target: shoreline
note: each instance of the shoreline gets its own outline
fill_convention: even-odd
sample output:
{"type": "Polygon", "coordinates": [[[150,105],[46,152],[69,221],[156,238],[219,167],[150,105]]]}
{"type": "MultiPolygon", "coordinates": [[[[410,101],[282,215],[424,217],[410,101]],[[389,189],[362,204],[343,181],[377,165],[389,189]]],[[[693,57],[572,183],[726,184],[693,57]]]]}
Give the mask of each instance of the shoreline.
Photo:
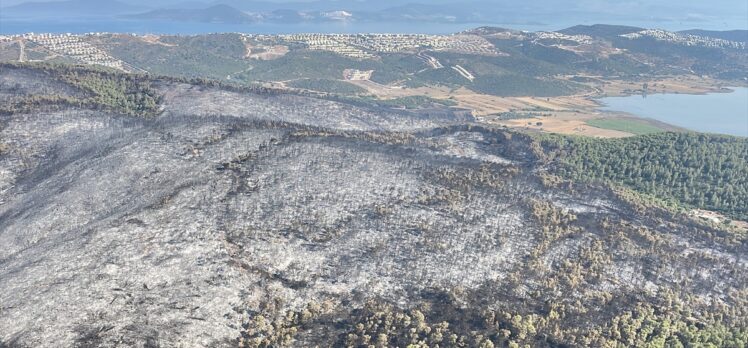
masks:
{"type": "Polygon", "coordinates": [[[684,76],[663,76],[650,79],[635,81],[607,80],[597,79],[593,85],[587,84],[596,92],[569,96],[546,98],[528,98],[534,100],[539,99],[549,105],[563,105],[562,108],[540,111],[522,110],[518,113],[528,116],[511,119],[504,119],[488,116],[478,117],[482,122],[501,125],[517,129],[572,135],[609,138],[635,136],[636,134],[614,129],[599,128],[587,123],[592,120],[603,119],[628,121],[659,129],[663,131],[684,132],[696,131],[649,117],[619,110],[603,110],[607,105],[600,100],[606,98],[622,98],[645,95],[704,95],[720,93],[731,93],[737,88],[747,88],[748,84],[740,81],[726,81],[690,75],[684,76]],[[645,94],[643,89],[637,90],[630,87],[646,85],[648,88],[645,94]]]}
{"type": "Polygon", "coordinates": [[[599,128],[588,121],[603,119],[630,121],[632,129],[642,126],[664,131],[687,132],[692,130],[652,118],[624,111],[610,110],[603,110],[607,105],[600,100],[607,98],[621,98],[645,95],[703,95],[732,92],[736,88],[748,88],[748,82],[719,80],[711,78],[692,75],[678,75],[676,76],[658,76],[650,79],[634,80],[605,80],[596,77],[593,82],[586,84],[591,90],[575,95],[548,97],[520,96],[497,96],[476,92],[464,87],[451,90],[443,86],[426,86],[415,88],[398,88],[388,85],[382,85],[368,80],[345,81],[365,89],[370,96],[382,100],[386,100],[412,96],[421,96],[452,101],[457,104],[451,107],[469,111],[474,116],[477,122],[489,125],[502,126],[522,130],[606,138],[631,137],[637,135],[628,131],[621,131],[627,127],[599,128]],[[648,87],[646,92],[632,88],[644,85],[648,87]]]}
{"type": "MultiPolygon", "coordinates": [[[[638,104],[647,102],[632,100],[633,108],[625,106],[629,103],[625,99],[636,98],[637,93],[625,96],[594,98],[591,101],[597,104],[596,110],[601,116],[613,118],[634,120],[642,123],[646,123],[666,131],[695,132],[718,134],[741,137],[748,137],[745,133],[741,134],[740,122],[744,113],[730,109],[724,111],[737,118],[731,117],[719,119],[715,122],[723,123],[728,127],[735,127],[737,128],[714,127],[707,129],[698,123],[703,121],[695,120],[694,116],[685,111],[682,117],[673,117],[673,113],[668,113],[667,104],[663,110],[662,101],[668,99],[657,99],[662,102],[653,101],[653,107],[659,105],[659,109],[650,110],[638,104]],[[613,105],[619,104],[617,108],[602,101],[607,98],[616,99],[621,98],[620,102],[624,103],[623,106],[618,103],[613,102],[613,105]],[[637,110],[638,105],[645,110],[637,110]],[[675,122],[680,124],[669,123],[675,122]]],[[[700,93],[656,93],[651,95],[655,96],[659,94],[664,98],[675,97],[679,95],[690,96],[702,96],[738,93],[738,98],[747,87],[738,83],[727,86],[722,86],[700,93]]],[[[734,105],[729,101],[726,105],[734,105]]]]}

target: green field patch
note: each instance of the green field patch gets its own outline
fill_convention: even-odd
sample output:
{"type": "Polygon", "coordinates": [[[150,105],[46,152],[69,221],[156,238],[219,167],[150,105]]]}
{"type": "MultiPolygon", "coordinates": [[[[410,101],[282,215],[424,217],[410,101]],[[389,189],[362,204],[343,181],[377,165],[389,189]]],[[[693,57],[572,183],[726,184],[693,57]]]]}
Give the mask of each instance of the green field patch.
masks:
{"type": "Polygon", "coordinates": [[[644,122],[631,119],[609,119],[594,119],[586,122],[588,125],[599,128],[621,131],[637,135],[652,134],[662,132],[665,130],[644,122]]]}

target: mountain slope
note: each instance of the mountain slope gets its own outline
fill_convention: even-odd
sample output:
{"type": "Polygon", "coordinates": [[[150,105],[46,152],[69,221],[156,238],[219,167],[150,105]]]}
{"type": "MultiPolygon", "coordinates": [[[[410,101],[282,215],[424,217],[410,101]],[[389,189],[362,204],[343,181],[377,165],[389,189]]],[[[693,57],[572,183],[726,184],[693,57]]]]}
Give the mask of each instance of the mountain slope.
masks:
{"type": "Polygon", "coordinates": [[[643,28],[627,26],[600,24],[593,25],[579,25],[564,29],[558,32],[569,35],[587,35],[595,37],[612,38],[622,35],[637,32],[644,30],[643,28]]]}
{"type": "Polygon", "coordinates": [[[748,30],[715,31],[694,29],[692,30],[680,31],[679,33],[699,36],[724,40],[740,42],[748,42],[748,30]]]}
{"type": "MultiPolygon", "coordinates": [[[[683,345],[716,344],[739,345],[748,339],[748,273],[746,236],[640,201],[637,196],[600,186],[560,180],[548,172],[550,158],[526,135],[474,126],[447,113],[441,117],[362,108],[342,103],[258,89],[233,90],[162,79],[138,81],[160,92],[160,115],[128,116],[52,102],[32,112],[3,114],[0,157],[0,289],[0,345],[24,347],[55,346],[359,346],[374,341],[383,346],[432,345],[448,346],[639,346],[663,341],[683,345]]],[[[44,96],[48,92],[72,98],[80,92],[75,85],[61,86],[54,69],[41,70],[3,66],[19,89],[3,89],[0,98],[44,96]]]]}

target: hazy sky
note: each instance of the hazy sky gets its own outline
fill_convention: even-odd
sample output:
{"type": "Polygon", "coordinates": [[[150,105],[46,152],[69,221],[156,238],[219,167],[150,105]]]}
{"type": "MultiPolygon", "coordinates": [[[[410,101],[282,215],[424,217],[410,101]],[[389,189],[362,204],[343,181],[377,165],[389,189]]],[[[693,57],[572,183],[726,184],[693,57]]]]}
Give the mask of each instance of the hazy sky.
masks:
{"type": "MultiPolygon", "coordinates": [[[[721,0],[699,1],[669,0],[628,1],[616,0],[579,0],[575,1],[561,0],[557,3],[573,4],[581,8],[598,9],[603,9],[620,6],[631,7],[648,7],[653,5],[657,6],[691,8],[716,9],[730,9],[734,10],[743,9],[748,11],[748,1],[744,0],[721,0]]],[[[171,4],[183,2],[201,2],[205,3],[220,2],[220,0],[118,0],[121,2],[139,4],[150,4],[154,6],[161,4],[171,4]]],[[[393,0],[388,2],[400,3],[404,4],[409,3],[421,3],[425,4],[434,3],[440,3],[461,2],[458,0],[393,0]]],[[[39,2],[66,1],[64,0],[0,0],[0,5],[4,6],[8,6],[26,2],[39,2]]],[[[274,2],[278,3],[289,2],[311,2],[319,0],[260,0],[266,2],[274,2]]],[[[330,0],[342,3],[359,2],[366,2],[367,0],[330,0]]],[[[521,0],[523,1],[516,1],[517,4],[523,4],[537,2],[541,1],[521,0]]],[[[504,4],[513,2],[512,1],[498,0],[495,2],[504,4]]],[[[744,14],[748,18],[748,12],[744,14]]],[[[368,0],[376,2],[376,0],[368,0]]],[[[246,2],[252,2],[252,0],[246,2]]]]}
{"type": "MultiPolygon", "coordinates": [[[[628,11],[639,9],[643,10],[652,8],[690,10],[697,10],[709,12],[719,12],[737,14],[742,14],[748,22],[748,0],[721,0],[699,1],[669,0],[635,0],[631,1],[613,0],[564,0],[552,1],[542,0],[538,1],[528,0],[496,0],[495,4],[504,6],[513,4],[522,5],[537,3],[549,3],[566,8],[570,7],[587,10],[608,12],[618,9],[624,9],[628,11]]],[[[143,4],[155,7],[185,3],[220,3],[220,0],[117,0],[124,3],[143,4]]],[[[415,3],[427,4],[458,3],[465,1],[455,0],[385,0],[386,3],[400,4],[415,3]]],[[[40,2],[63,1],[67,0],[0,0],[0,6],[9,6],[26,2],[40,2]]],[[[378,0],[326,0],[330,2],[338,2],[342,4],[353,3],[363,3],[367,2],[376,3],[383,2],[378,0]]],[[[264,2],[286,3],[291,2],[314,2],[320,0],[258,0],[264,2]]],[[[246,0],[248,4],[254,0],[246,0]]],[[[484,1],[488,3],[493,1],[484,1]]]]}

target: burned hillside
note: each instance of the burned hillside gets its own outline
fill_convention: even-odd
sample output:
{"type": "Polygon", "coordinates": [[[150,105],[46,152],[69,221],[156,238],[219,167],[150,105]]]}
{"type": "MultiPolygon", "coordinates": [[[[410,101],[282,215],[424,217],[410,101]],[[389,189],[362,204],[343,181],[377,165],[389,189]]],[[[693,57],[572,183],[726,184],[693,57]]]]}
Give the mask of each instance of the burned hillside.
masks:
{"type": "MultiPolygon", "coordinates": [[[[746,234],[691,219],[683,213],[644,202],[632,192],[602,184],[569,181],[551,173],[552,161],[530,135],[479,126],[449,111],[436,118],[402,111],[379,110],[305,96],[241,91],[155,78],[117,90],[151,95],[158,112],[143,114],[86,104],[38,105],[3,114],[0,125],[0,346],[214,346],[218,347],[341,346],[582,346],[707,343],[728,346],[746,344],[748,287],[746,234]]],[[[68,92],[71,98],[81,97],[69,80],[38,76],[32,68],[2,68],[0,98],[24,99],[15,91],[36,95],[68,92]]]]}

